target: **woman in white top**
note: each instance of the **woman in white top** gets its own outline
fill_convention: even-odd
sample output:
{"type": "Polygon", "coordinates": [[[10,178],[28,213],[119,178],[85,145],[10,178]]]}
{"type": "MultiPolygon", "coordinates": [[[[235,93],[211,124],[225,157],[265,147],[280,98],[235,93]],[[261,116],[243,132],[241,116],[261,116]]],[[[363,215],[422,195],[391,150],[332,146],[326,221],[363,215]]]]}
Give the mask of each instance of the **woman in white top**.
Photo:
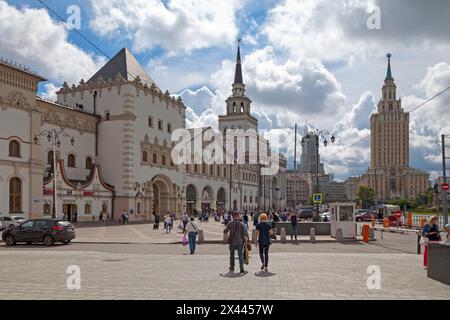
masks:
{"type": "Polygon", "coordinates": [[[196,246],[196,240],[198,232],[198,228],[194,221],[194,218],[190,218],[190,222],[186,225],[185,230],[185,235],[187,235],[188,236],[190,252],[192,256],[195,252],[196,246]]]}

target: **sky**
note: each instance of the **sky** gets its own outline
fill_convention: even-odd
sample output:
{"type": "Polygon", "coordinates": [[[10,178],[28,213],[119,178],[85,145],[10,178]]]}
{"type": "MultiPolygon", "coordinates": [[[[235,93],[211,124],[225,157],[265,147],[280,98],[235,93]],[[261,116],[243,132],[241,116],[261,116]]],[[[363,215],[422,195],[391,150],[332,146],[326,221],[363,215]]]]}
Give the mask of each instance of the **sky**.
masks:
{"type": "MultiPolygon", "coordinates": [[[[267,136],[281,142],[281,151],[289,155],[289,167],[293,166],[295,122],[299,125],[299,134],[310,128],[326,129],[336,134],[336,143],[320,150],[326,171],[334,174],[336,179],[343,180],[350,176],[363,174],[369,166],[370,150],[369,140],[346,148],[370,134],[369,123],[371,114],[376,111],[387,67],[386,53],[391,53],[393,73],[405,112],[411,110],[450,85],[450,18],[450,1],[402,0],[243,0],[83,0],[41,0],[97,47],[91,44],[45,9],[40,1],[0,0],[0,55],[26,65],[50,80],[40,85],[39,93],[50,99],[55,99],[55,93],[64,81],[77,84],[82,79],[87,80],[111,57],[124,47],[128,47],[162,90],[181,97],[187,107],[187,122],[190,127],[208,126],[217,127],[217,116],[225,113],[225,100],[230,94],[234,73],[237,39],[241,38],[244,81],[247,86],[247,94],[252,100],[252,113],[258,118],[260,129],[267,131],[267,136]]],[[[438,141],[441,134],[450,134],[450,90],[410,114],[410,166],[430,172],[432,180],[441,174],[441,151],[438,141]]],[[[298,147],[298,160],[302,151],[298,147]]]]}

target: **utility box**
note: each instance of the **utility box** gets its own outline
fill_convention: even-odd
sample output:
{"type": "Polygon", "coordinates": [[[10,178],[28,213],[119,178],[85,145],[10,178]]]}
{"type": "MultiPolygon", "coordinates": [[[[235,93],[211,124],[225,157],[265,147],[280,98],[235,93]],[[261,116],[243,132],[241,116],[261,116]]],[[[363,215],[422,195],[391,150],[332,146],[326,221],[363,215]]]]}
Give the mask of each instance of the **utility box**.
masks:
{"type": "Polygon", "coordinates": [[[356,207],[356,203],[352,203],[334,203],[330,204],[331,212],[331,236],[336,239],[337,230],[341,228],[343,239],[356,239],[356,224],[354,212],[356,207]]]}

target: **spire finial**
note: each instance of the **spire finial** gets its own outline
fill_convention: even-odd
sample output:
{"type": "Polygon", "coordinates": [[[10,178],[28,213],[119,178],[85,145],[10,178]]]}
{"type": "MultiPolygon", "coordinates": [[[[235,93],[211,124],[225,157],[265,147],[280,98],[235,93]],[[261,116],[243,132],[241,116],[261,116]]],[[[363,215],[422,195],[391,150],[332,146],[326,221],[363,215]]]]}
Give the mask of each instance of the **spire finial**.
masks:
{"type": "Polygon", "coordinates": [[[394,81],[393,76],[392,78],[391,61],[392,54],[390,53],[387,54],[388,62],[388,66],[387,73],[385,81],[390,81],[388,80],[394,81]]]}
{"type": "Polygon", "coordinates": [[[243,80],[241,63],[240,48],[240,46],[241,38],[238,38],[238,46],[236,63],[235,78],[234,84],[243,84],[243,80]]]}

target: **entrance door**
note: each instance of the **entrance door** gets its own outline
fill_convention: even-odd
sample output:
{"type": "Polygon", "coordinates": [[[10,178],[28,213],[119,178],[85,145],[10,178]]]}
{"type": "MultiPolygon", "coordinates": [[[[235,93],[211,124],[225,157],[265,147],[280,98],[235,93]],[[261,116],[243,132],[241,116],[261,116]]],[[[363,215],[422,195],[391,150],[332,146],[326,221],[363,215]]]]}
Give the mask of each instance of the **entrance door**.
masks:
{"type": "Polygon", "coordinates": [[[63,207],[63,211],[65,219],[70,222],[77,222],[77,205],[69,204],[64,204],[63,207]]]}

